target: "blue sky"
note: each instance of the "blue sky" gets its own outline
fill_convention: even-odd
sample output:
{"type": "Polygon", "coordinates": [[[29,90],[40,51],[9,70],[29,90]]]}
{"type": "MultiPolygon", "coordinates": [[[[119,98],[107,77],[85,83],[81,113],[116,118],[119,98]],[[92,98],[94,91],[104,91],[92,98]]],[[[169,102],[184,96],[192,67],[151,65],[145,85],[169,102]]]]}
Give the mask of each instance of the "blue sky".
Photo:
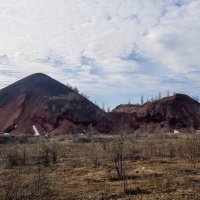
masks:
{"type": "Polygon", "coordinates": [[[142,94],[147,100],[161,92],[164,97],[167,91],[184,93],[194,96],[200,96],[199,90],[200,86],[200,66],[199,62],[200,42],[200,0],[194,0],[33,0],[0,0],[0,89],[21,78],[33,73],[40,72],[46,73],[64,84],[68,83],[79,88],[82,93],[86,93],[92,101],[96,101],[100,106],[104,103],[107,107],[114,107],[121,103],[126,103],[130,100],[133,103],[139,102],[142,94]]]}

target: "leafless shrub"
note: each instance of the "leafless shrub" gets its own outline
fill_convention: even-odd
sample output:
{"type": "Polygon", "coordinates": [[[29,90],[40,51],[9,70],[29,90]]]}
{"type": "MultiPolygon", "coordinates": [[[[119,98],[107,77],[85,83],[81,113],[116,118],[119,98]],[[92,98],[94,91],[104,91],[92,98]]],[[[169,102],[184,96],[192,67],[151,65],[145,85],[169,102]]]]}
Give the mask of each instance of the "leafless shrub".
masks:
{"type": "Polygon", "coordinates": [[[45,146],[45,147],[42,148],[42,158],[41,156],[42,160],[42,164],[46,167],[49,167],[51,163],[51,158],[52,160],[50,149],[49,148],[45,146]]]}
{"type": "Polygon", "coordinates": [[[50,199],[55,196],[56,196],[55,192],[53,192],[50,188],[50,184],[47,178],[43,175],[41,179],[39,181],[38,177],[31,177],[28,179],[24,179],[26,178],[21,175],[17,174],[12,174],[8,177],[8,181],[5,185],[3,189],[4,191],[4,200],[26,200],[45,199],[50,199]]]}
{"type": "Polygon", "coordinates": [[[58,161],[58,159],[60,155],[60,148],[58,144],[56,143],[51,143],[53,144],[47,143],[42,142],[44,143],[39,143],[38,152],[38,164],[42,164],[43,166],[48,167],[52,165],[57,163],[58,161]]]}
{"type": "MultiPolygon", "coordinates": [[[[126,158],[125,146],[125,142],[127,137],[126,128],[127,127],[121,126],[119,133],[114,139],[110,154],[111,162],[116,173],[116,179],[124,181],[123,182],[123,192],[126,193],[127,187],[127,182],[126,169],[125,156],[126,158]]],[[[109,167],[108,168],[107,173],[109,177],[109,179],[115,179],[111,174],[112,170],[112,166],[111,166],[109,167]]]]}
{"type": "Polygon", "coordinates": [[[90,146],[90,148],[88,156],[90,160],[90,163],[91,161],[93,167],[96,168],[100,167],[102,163],[101,162],[102,152],[100,151],[102,151],[100,147],[98,145],[94,144],[90,146]]]}
{"type": "Polygon", "coordinates": [[[189,159],[194,162],[199,160],[200,156],[200,137],[198,135],[192,134],[193,135],[188,135],[184,138],[177,142],[177,152],[179,157],[182,158],[189,159]]]}
{"type": "Polygon", "coordinates": [[[14,147],[12,148],[8,150],[7,151],[6,153],[7,167],[13,168],[12,167],[21,165],[25,165],[27,160],[26,150],[27,149],[23,148],[14,147]]]}
{"type": "Polygon", "coordinates": [[[60,151],[59,146],[57,143],[55,143],[51,146],[51,150],[52,160],[53,164],[55,164],[59,161],[58,160],[60,154],[59,149],[60,151]]]}
{"type": "Polygon", "coordinates": [[[21,178],[18,178],[15,180],[10,181],[8,185],[6,185],[5,190],[5,200],[19,200],[34,199],[35,194],[35,190],[33,189],[31,184],[23,182],[21,178]]]}
{"type": "Polygon", "coordinates": [[[164,174],[160,176],[151,177],[151,179],[148,179],[149,182],[151,186],[152,187],[157,190],[161,192],[170,192],[174,191],[177,187],[176,182],[174,182],[173,176],[175,175],[171,174],[167,173],[169,174],[164,175],[164,174]]]}

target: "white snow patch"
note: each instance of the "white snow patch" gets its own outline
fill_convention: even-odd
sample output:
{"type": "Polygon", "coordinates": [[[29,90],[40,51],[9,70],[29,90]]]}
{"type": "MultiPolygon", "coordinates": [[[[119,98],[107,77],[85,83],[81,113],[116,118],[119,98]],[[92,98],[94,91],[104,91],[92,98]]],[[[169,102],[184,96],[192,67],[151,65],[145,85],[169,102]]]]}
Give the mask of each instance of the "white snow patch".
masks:
{"type": "Polygon", "coordinates": [[[178,130],[174,130],[174,134],[179,134],[180,132],[178,130]]]}
{"type": "Polygon", "coordinates": [[[40,134],[37,129],[35,125],[33,125],[33,129],[35,133],[34,136],[40,136],[40,134]]]}

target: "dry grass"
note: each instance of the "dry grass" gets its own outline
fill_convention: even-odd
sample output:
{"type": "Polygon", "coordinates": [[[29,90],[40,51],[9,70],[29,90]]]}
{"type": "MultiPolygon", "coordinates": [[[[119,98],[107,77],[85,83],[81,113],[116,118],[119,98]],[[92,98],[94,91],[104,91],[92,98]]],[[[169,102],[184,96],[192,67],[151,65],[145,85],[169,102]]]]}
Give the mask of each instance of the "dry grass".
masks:
{"type": "Polygon", "coordinates": [[[121,199],[150,200],[163,199],[200,200],[200,193],[199,189],[200,185],[200,135],[156,135],[140,136],[128,135],[124,141],[124,150],[123,159],[127,185],[126,191],[123,190],[123,181],[117,175],[115,162],[113,162],[113,155],[116,155],[116,136],[107,136],[101,135],[89,137],[85,136],[65,136],[48,139],[44,138],[8,138],[0,137],[0,199],[4,200],[43,199],[74,200],[72,199],[93,200],[121,199]]]}

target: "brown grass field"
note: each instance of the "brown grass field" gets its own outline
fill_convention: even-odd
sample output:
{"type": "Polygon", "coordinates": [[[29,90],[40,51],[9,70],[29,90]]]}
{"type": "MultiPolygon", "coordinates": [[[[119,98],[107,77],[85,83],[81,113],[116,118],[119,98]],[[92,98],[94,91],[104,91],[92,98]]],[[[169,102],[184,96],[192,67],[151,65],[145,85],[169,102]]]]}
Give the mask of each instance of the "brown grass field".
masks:
{"type": "Polygon", "coordinates": [[[52,138],[32,137],[12,137],[0,136],[0,200],[64,200],[113,200],[117,199],[152,200],[170,200],[174,199],[187,200],[200,200],[200,135],[187,134],[179,135],[162,135],[158,134],[150,135],[129,135],[122,134],[115,136],[98,135],[76,136],[61,136],[52,138]]]}

